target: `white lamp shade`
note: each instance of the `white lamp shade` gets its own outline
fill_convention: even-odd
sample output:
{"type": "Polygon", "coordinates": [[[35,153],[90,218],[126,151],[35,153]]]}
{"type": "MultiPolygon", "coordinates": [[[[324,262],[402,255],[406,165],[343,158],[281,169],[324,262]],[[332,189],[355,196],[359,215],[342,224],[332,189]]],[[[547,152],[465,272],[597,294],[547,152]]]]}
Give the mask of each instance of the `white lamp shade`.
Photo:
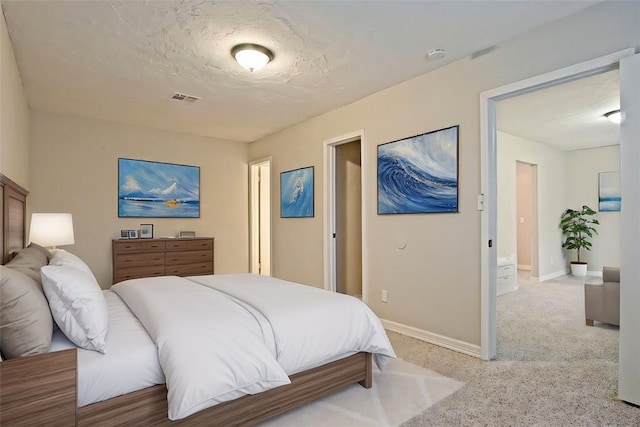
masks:
{"type": "Polygon", "coordinates": [[[51,247],[74,244],[74,238],[72,214],[68,213],[33,213],[31,218],[30,231],[30,241],[46,247],[53,246],[51,247]]]}

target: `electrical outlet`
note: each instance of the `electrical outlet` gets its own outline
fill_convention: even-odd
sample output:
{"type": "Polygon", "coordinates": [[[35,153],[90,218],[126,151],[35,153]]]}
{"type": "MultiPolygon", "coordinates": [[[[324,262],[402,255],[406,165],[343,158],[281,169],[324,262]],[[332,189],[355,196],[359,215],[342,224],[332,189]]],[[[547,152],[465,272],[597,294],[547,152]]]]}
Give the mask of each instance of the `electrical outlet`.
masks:
{"type": "Polygon", "coordinates": [[[382,290],[381,293],[381,301],[385,303],[389,302],[387,300],[388,294],[387,290],[382,290]]]}

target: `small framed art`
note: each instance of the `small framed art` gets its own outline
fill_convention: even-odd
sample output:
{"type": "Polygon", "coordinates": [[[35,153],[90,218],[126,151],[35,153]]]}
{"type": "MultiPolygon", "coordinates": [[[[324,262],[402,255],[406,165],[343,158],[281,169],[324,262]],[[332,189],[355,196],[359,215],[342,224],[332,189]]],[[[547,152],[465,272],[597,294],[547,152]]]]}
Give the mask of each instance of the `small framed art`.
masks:
{"type": "Polygon", "coordinates": [[[314,168],[312,166],[289,171],[281,172],[280,177],[280,184],[281,218],[305,218],[314,216],[314,168]]]}
{"type": "Polygon", "coordinates": [[[140,227],[140,238],[143,239],[149,239],[153,238],[153,224],[141,224],[140,227]]]}

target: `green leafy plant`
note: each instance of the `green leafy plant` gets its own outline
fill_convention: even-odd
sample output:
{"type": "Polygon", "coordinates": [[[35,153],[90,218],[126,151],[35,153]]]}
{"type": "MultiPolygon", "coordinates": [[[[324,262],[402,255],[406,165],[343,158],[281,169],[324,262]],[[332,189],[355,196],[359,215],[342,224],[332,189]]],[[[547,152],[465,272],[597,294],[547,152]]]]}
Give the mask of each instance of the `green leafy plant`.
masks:
{"type": "Polygon", "coordinates": [[[580,253],[581,249],[590,250],[592,245],[589,240],[594,234],[598,234],[593,225],[599,225],[598,220],[591,217],[597,213],[588,206],[583,205],[581,210],[566,209],[561,216],[560,226],[566,238],[561,247],[571,250],[577,250],[577,263],[581,263],[580,253]]]}

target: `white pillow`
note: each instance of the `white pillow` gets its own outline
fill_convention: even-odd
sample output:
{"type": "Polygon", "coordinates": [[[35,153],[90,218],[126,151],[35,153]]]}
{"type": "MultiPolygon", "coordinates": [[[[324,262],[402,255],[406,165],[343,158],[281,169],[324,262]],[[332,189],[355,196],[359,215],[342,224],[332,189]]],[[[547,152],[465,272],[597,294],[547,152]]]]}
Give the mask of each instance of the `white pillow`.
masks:
{"type": "Polygon", "coordinates": [[[105,353],[105,341],[108,328],[108,315],[106,303],[104,296],[97,282],[91,273],[75,267],[50,265],[42,267],[41,272],[44,292],[47,297],[53,318],[66,336],[79,347],[105,353]]]}
{"type": "Polygon", "coordinates": [[[55,249],[51,251],[53,254],[49,262],[49,265],[60,266],[72,266],[85,271],[89,273],[93,276],[93,274],[91,270],[85,262],[80,258],[72,253],[62,249],[55,249]]]}

